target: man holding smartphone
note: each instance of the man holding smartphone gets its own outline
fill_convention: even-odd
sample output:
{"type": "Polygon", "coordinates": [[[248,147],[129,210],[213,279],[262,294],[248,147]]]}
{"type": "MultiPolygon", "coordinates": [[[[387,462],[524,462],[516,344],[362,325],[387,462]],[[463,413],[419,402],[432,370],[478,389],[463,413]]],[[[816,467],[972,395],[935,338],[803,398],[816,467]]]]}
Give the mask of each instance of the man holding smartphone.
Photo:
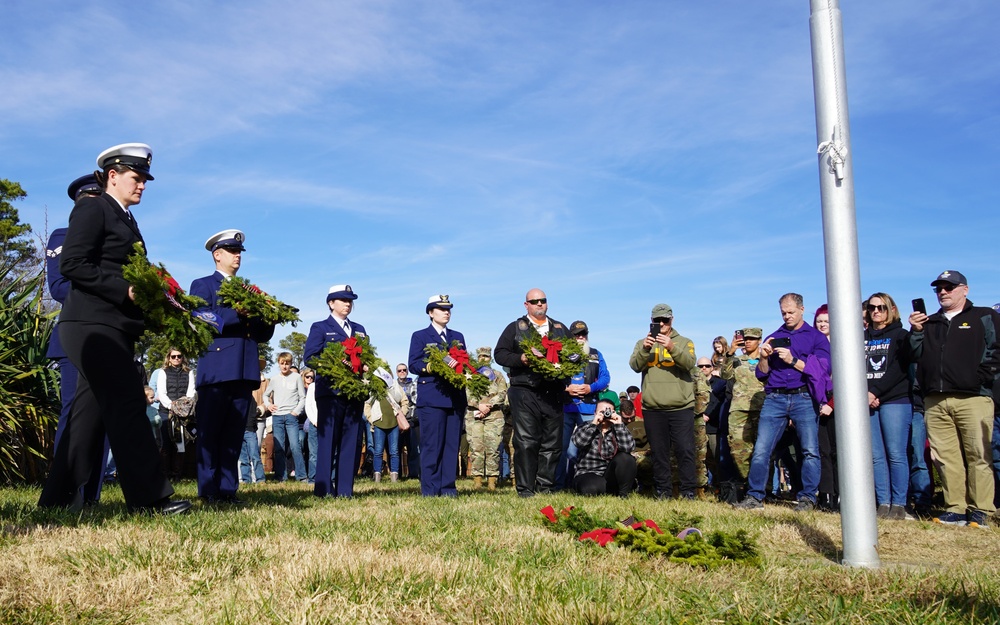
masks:
{"type": "Polygon", "coordinates": [[[681,498],[694,499],[697,486],[695,469],[694,420],[695,393],[691,371],[695,368],[696,358],[693,342],[673,329],[673,310],[668,304],[658,304],[652,308],[650,330],[647,336],[636,344],[630,360],[630,367],[642,376],[642,410],[651,453],[653,457],[654,481],[657,499],[665,499],[671,496],[673,487],[670,459],[672,450],[678,465],[681,498]]]}
{"type": "Polygon", "coordinates": [[[967,298],[969,290],[966,277],[958,271],[944,271],[931,283],[941,308],[930,316],[918,310],[910,315],[911,332],[909,340],[912,356],[917,365],[917,379],[923,394],[925,423],[933,457],[942,481],[945,511],[933,520],[940,523],[988,528],[987,518],[995,512],[993,478],[989,463],[993,422],[992,386],[1000,370],[1000,316],[994,309],[974,306],[967,298]]]}
{"type": "Polygon", "coordinates": [[[788,292],[778,300],[784,324],[761,344],[756,377],[765,382],[765,399],[760,411],[756,442],[750,464],[747,496],[733,507],[748,510],[762,509],[771,456],[789,421],[793,422],[800,445],[802,490],[797,494],[796,511],[807,511],[815,508],[821,469],[818,438],[818,403],[826,400],[826,394],[830,387],[830,343],[824,335],[803,321],[804,305],[802,295],[788,292]]]}

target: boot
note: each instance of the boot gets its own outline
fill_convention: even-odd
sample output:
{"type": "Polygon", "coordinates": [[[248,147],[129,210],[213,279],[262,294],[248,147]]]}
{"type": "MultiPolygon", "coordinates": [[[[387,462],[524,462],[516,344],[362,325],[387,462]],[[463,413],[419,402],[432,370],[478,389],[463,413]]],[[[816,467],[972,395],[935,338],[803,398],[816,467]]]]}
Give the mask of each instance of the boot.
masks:
{"type": "Polygon", "coordinates": [[[473,489],[478,491],[482,489],[482,477],[477,475],[473,477],[473,489]]]}
{"type": "Polygon", "coordinates": [[[391,482],[397,482],[399,476],[398,472],[391,472],[390,475],[391,482]]]}
{"type": "Polygon", "coordinates": [[[381,472],[376,472],[373,474],[374,480],[376,483],[380,483],[381,479],[381,472]]]}
{"type": "Polygon", "coordinates": [[[487,489],[492,492],[497,490],[497,477],[487,477],[487,489]]]}

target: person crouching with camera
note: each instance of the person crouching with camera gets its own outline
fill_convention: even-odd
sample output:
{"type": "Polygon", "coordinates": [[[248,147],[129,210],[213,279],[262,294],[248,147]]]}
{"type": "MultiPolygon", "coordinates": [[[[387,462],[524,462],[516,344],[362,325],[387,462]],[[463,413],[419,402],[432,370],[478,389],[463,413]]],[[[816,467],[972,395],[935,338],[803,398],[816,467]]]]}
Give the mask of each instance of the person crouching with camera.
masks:
{"type": "Polygon", "coordinates": [[[624,498],[633,490],[637,470],[636,460],[631,454],[636,444],[627,427],[623,424],[621,415],[615,412],[613,403],[607,399],[601,399],[597,402],[594,420],[577,428],[572,438],[579,451],[575,477],[573,483],[575,490],[582,495],[614,494],[624,498]]]}

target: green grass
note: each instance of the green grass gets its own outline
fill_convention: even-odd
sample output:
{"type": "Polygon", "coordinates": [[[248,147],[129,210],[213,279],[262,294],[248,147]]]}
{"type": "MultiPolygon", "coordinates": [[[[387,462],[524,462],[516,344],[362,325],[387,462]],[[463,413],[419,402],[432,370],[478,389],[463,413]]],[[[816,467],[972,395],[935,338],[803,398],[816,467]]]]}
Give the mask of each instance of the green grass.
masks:
{"type": "MultiPolygon", "coordinates": [[[[0,623],[545,623],[1000,623],[1000,532],[940,526],[924,522],[878,522],[882,570],[849,569],[836,564],[841,545],[839,516],[817,512],[797,514],[782,506],[770,506],[762,513],[736,512],[712,502],[659,502],[648,499],[581,498],[567,494],[521,499],[507,489],[495,494],[467,492],[470,483],[461,481],[458,499],[421,499],[416,482],[382,485],[360,480],[354,500],[318,500],[300,485],[269,484],[240,491],[252,505],[242,509],[198,507],[193,514],[171,518],[129,517],[117,487],[106,488],[103,503],[80,514],[36,509],[38,489],[0,489],[0,623]],[[545,528],[537,511],[546,504],[582,506],[596,517],[623,518],[631,513],[660,521],[679,514],[702,516],[702,531],[747,529],[761,547],[762,567],[725,566],[707,572],[618,548],[602,549],[545,528]]],[[[193,497],[195,486],[188,481],[178,485],[179,496],[193,497]]]]}

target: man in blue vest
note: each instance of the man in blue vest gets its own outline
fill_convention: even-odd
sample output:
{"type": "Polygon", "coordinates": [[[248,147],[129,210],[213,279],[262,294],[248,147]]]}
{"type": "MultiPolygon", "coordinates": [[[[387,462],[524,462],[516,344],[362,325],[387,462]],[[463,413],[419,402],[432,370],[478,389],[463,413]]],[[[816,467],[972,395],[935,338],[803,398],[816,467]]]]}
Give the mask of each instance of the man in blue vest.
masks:
{"type": "Polygon", "coordinates": [[[243,504],[236,496],[238,485],[238,460],[249,411],[257,410],[252,394],[260,384],[258,343],[270,341],[275,326],[243,315],[220,302],[218,292],[223,280],[236,275],[240,267],[245,238],[244,232],[233,229],[219,232],[208,239],[204,247],[212,253],[216,270],[211,275],[197,279],[191,285],[190,294],[204,299],[209,304],[199,312],[212,315],[219,328],[219,334],[198,362],[196,381],[198,400],[196,408],[198,494],[206,503],[243,504]]]}
{"type": "Polygon", "coordinates": [[[564,407],[562,454],[556,469],[556,484],[558,489],[566,488],[567,484],[572,484],[574,466],[579,451],[571,440],[575,429],[594,420],[598,394],[610,386],[610,374],[602,354],[589,345],[589,328],[584,321],[578,320],[570,324],[570,332],[574,338],[582,347],[584,352],[589,354],[588,365],[584,371],[570,379],[567,389],[569,400],[564,407]]]}

